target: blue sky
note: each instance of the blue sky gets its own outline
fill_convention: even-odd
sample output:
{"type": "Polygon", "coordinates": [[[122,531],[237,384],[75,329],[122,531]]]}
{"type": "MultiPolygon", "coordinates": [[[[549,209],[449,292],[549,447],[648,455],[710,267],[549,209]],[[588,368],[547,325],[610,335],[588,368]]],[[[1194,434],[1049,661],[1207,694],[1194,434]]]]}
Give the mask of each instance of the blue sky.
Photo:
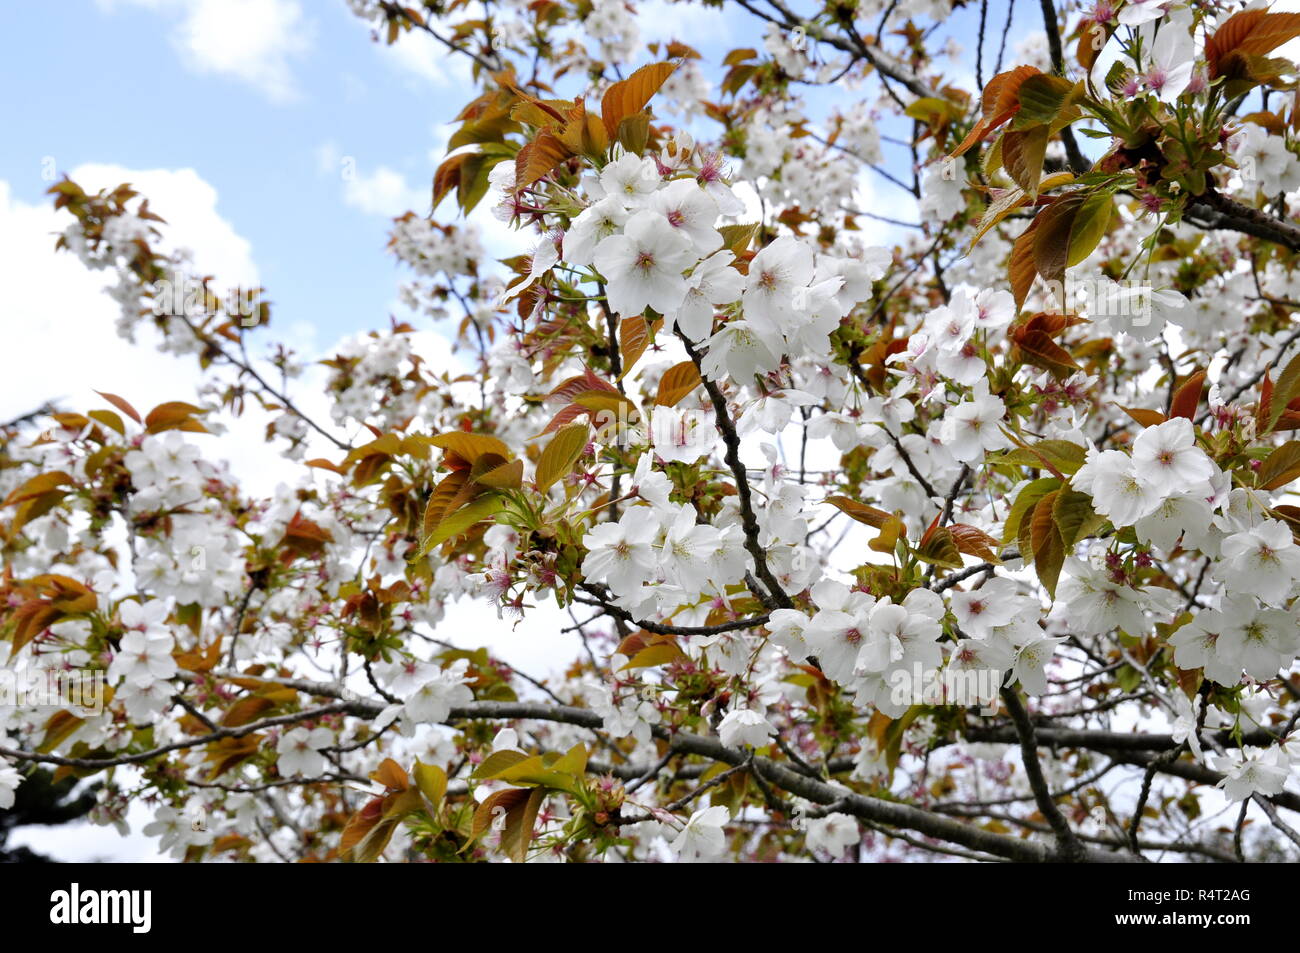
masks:
{"type": "Polygon", "coordinates": [[[28,203],[44,201],[43,160],[52,156],[60,173],[88,162],[117,164],[131,169],[192,168],[219,192],[218,211],[250,244],[262,281],[276,305],[276,315],[316,323],[325,342],[344,332],[385,323],[385,304],[393,297],[396,266],[384,251],[389,215],[347,204],[341,172],[342,156],[353,156],[360,176],[370,176],[382,165],[402,174],[419,196],[427,195],[437,121],[468,91],[450,76],[444,85],[434,79],[446,64],[432,63],[423,77],[370,40],[365,25],[338,2],[308,4],[301,24],[307,35],[301,53],[284,55],[289,85],[280,85],[273,71],[250,79],[200,66],[174,36],[183,28],[184,11],[72,1],[63,5],[68,15],[54,26],[50,7],[40,4],[10,4],[0,34],[0,76],[12,94],[0,102],[0,123],[6,131],[7,147],[0,151],[0,178],[10,183],[14,197],[28,203]],[[320,149],[332,143],[339,158],[335,170],[322,168],[320,149]]]}
{"type": "MultiPolygon", "coordinates": [[[[346,333],[385,324],[399,272],[384,250],[390,215],[409,204],[422,213],[449,119],[472,94],[465,66],[424,37],[404,38],[395,50],[371,42],[368,28],[339,0],[65,0],[56,21],[48,4],[8,4],[0,31],[0,75],[7,89],[22,91],[0,102],[7,145],[0,153],[0,180],[8,181],[12,197],[28,204],[42,203],[50,158],[60,174],[89,162],[134,169],[193,169],[218,192],[216,211],[248,243],[261,280],[275,306],[276,323],[309,322],[321,346],[346,333]],[[342,163],[352,158],[360,184],[343,182],[342,163]]],[[[643,39],[675,33],[706,53],[759,42],[746,16],[661,3],[640,17],[643,39]]],[[[962,10],[946,28],[972,36],[977,10],[962,10]]],[[[989,45],[995,50],[994,22],[1001,27],[1001,4],[993,5],[989,45]]]]}

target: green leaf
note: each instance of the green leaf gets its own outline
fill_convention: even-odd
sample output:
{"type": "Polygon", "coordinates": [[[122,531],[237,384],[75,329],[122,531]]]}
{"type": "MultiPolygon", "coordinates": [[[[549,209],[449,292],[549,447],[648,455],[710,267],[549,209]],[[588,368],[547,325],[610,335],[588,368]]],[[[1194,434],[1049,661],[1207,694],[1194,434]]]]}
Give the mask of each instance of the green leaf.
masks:
{"type": "MultiPolygon", "coordinates": [[[[1004,526],[1003,543],[1007,544],[1018,538],[1020,525],[1026,513],[1045,495],[1061,486],[1061,481],[1053,477],[1045,477],[1033,481],[1023,487],[1017,495],[1004,526]]],[[[1021,556],[1028,562],[1032,557],[1032,552],[1022,551],[1021,556]]]]}
{"type": "Polygon", "coordinates": [[[1286,405],[1297,396],[1297,390],[1300,386],[1300,355],[1296,355],[1288,364],[1279,377],[1272,391],[1269,419],[1269,430],[1271,430],[1286,409],[1286,405]]]}
{"type": "Polygon", "coordinates": [[[744,253],[748,248],[759,227],[759,223],[724,225],[717,228],[723,239],[723,247],[731,251],[738,256],[744,253]]]}
{"type": "Polygon", "coordinates": [[[1106,521],[1093,510],[1091,497],[1068,486],[1058,491],[1053,509],[1053,516],[1064,545],[1068,547],[1096,531],[1106,521]]]}
{"type": "Polygon", "coordinates": [[[1074,217],[1070,230],[1069,245],[1066,266],[1073,267],[1088,257],[1097,246],[1104,235],[1111,219],[1114,203],[1111,193],[1107,189],[1095,192],[1083,201],[1074,217]]]}
{"type": "Polygon", "coordinates": [[[1027,131],[1009,129],[1002,138],[1002,162],[1011,178],[1022,188],[1031,199],[1037,196],[1050,130],[1045,126],[1038,126],[1027,131]]]}
{"type": "Polygon", "coordinates": [[[585,775],[589,753],[585,744],[577,743],[563,756],[552,765],[553,770],[581,778],[585,775]]]}
{"type": "Polygon", "coordinates": [[[1072,233],[1074,220],[1085,200],[1081,193],[1075,192],[1062,197],[1043,210],[1035,219],[1036,233],[1033,247],[1034,263],[1039,274],[1049,283],[1062,283],[1070,254],[1072,233]]]}
{"type": "MultiPolygon", "coordinates": [[[[1014,212],[1028,203],[1031,199],[1021,187],[1007,190],[988,206],[967,249],[967,255],[989,231],[1014,212]]],[[[1061,172],[1043,178],[1038,187],[1040,193],[1073,182],[1075,177],[1070,172],[1061,172]]]]}
{"type": "Polygon", "coordinates": [[[682,650],[673,642],[665,641],[647,647],[639,651],[620,671],[631,669],[649,667],[683,661],[686,657],[682,650]]]}
{"type": "Polygon", "coordinates": [[[505,507],[506,503],[505,499],[494,493],[488,493],[443,518],[439,523],[436,530],[426,539],[419,554],[422,556],[434,547],[453,537],[460,535],[476,524],[493,516],[505,507]]]}
{"type": "Polygon", "coordinates": [[[1086,452],[1084,448],[1069,441],[1061,440],[1045,440],[1034,444],[1009,450],[995,457],[990,458],[989,463],[996,465],[1009,464],[1040,469],[1044,469],[1050,466],[1065,475],[1073,474],[1082,466],[1086,458],[1086,452]]]}
{"type": "Polygon", "coordinates": [[[1258,484],[1262,489],[1269,490],[1277,489],[1300,477],[1300,441],[1291,440],[1274,449],[1261,464],[1257,474],[1258,484]]]}
{"type": "MultiPolygon", "coordinates": [[[[530,756],[521,751],[510,749],[505,749],[491,752],[478,766],[470,776],[475,779],[489,779],[496,778],[501,774],[517,765],[530,759],[530,756]]],[[[537,757],[538,765],[541,757],[537,757]]]]}
{"type": "Polygon", "coordinates": [[[589,429],[587,423],[574,423],[561,428],[542,451],[538,460],[535,476],[535,482],[539,492],[544,493],[556,482],[570,473],[587,445],[589,437],[589,429]]]}
{"type": "Polygon", "coordinates": [[[445,797],[448,783],[446,772],[440,767],[436,765],[427,765],[417,760],[412,771],[417,787],[432,806],[436,809],[445,797]]]}
{"type": "Polygon", "coordinates": [[[1082,83],[1072,83],[1063,77],[1040,73],[1024,80],[1018,91],[1020,109],[1011,123],[1011,129],[1026,129],[1035,125],[1051,123],[1065,108],[1078,98],[1082,91],[1082,83]]]}
{"type": "MultiPolygon", "coordinates": [[[[1030,537],[1035,568],[1041,582],[1054,599],[1056,586],[1066,553],[1066,547],[1055,520],[1055,503],[1061,491],[1054,491],[1047,494],[1036,503],[1030,521],[1030,537]]],[[[1024,534],[1022,525],[1021,539],[1024,534]]]]}

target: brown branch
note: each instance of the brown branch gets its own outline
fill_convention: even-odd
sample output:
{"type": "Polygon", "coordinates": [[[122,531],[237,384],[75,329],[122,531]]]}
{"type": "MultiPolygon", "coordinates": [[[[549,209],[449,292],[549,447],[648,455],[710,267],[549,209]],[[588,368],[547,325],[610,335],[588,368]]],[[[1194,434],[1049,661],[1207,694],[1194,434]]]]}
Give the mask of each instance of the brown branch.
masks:
{"type": "Polygon", "coordinates": [[[1034,728],[1015,687],[1001,688],[1001,695],[1012,719],[1019,737],[1022,759],[1028,781],[1040,811],[1048,821],[1055,835],[1058,858],[1069,863],[1083,860],[1084,848],[1053,799],[1042,772],[1038,757],[1034,728]]]}
{"type": "MultiPolygon", "coordinates": [[[[1064,77],[1065,70],[1060,31],[1060,22],[1053,0],[1040,0],[1046,35],[1052,64],[1055,73],[1064,77]]],[[[1078,176],[1090,170],[1091,164],[1082,153],[1071,127],[1067,124],[1059,132],[1071,170],[1078,176]]]]}
{"type": "Polygon", "coordinates": [[[754,563],[755,571],[768,592],[755,592],[767,608],[793,608],[794,604],[767,565],[766,553],[759,539],[760,528],[752,504],[752,496],[747,474],[739,455],[740,439],[728,409],[726,399],[717,384],[703,376],[700,354],[679,327],[676,332],[690,358],[700,372],[701,379],[714,407],[716,422],[722,435],[725,447],[724,458],[735,479],[745,545],[754,563]]]}
{"type": "Polygon", "coordinates": [[[1232,199],[1214,190],[1210,190],[1190,203],[1186,210],[1187,216],[1192,223],[1202,228],[1232,230],[1278,244],[1292,251],[1300,251],[1300,225],[1280,219],[1232,199]]]}

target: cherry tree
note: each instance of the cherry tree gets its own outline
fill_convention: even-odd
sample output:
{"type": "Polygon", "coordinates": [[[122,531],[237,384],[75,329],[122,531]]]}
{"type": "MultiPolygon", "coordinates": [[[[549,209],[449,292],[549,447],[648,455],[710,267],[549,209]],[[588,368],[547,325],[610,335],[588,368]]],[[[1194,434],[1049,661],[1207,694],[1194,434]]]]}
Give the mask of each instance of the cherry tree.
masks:
{"type": "Polygon", "coordinates": [[[122,335],[144,338],[202,371],[199,392],[144,410],[122,395],[8,424],[0,457],[4,558],[1,659],[11,674],[94,676],[104,704],[9,707],[0,716],[0,807],[35,766],[99,782],[94,820],[125,829],[128,803],[147,803],[160,849],[187,860],[613,861],[919,859],[1104,861],[1294,859],[1300,806],[1300,506],[1285,501],[1300,472],[1300,309],[1296,69],[1281,48],[1300,35],[1300,15],[1222,0],[1103,0],[1088,10],[1042,0],[1038,28],[1008,49],[1012,4],[953,0],[712,3],[757,39],[712,63],[685,41],[642,42],[637,5],[610,0],[409,4],[349,0],[382,44],[421,32],[467,64],[474,81],[432,182],[432,206],[395,219],[389,248],[410,274],[401,296],[415,317],[359,336],[315,365],[277,343],[262,294],[227,295],[167,245],[165,221],[129,185],[91,194],[66,178],[50,189],[68,224],[57,246],[108,275],[122,335]],[[454,606],[468,596],[495,606],[504,647],[517,619],[544,612],[583,645],[544,679],[511,666],[509,651],[458,648],[454,606]],[[270,498],[250,495],[207,448],[223,416],[263,415],[267,439],[301,475],[270,498]],[[498,261],[478,225],[484,209],[521,235],[530,252],[498,261]],[[421,321],[455,338],[466,369],[435,366],[420,353],[421,321]],[[329,417],[305,412],[301,387],[323,370],[329,417]],[[950,35],[972,38],[974,75],[964,79],[950,35]]]}

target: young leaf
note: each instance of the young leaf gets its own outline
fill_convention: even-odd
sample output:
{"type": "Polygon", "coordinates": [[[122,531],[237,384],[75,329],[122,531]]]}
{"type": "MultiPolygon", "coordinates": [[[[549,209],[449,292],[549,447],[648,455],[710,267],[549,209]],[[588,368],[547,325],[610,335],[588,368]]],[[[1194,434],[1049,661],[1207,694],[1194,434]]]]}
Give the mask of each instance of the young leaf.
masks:
{"type": "Polygon", "coordinates": [[[143,422],[139,414],[131,404],[121,397],[111,393],[96,391],[99,395],[103,397],[124,413],[126,414],[138,424],[142,424],[143,422]]]}
{"type": "Polygon", "coordinates": [[[1002,161],[1009,175],[1025,192],[1031,200],[1036,198],[1050,132],[1047,126],[1037,126],[1025,131],[1010,129],[1002,137],[1002,161]]]}
{"type": "Polygon", "coordinates": [[[676,64],[667,62],[646,64],[634,72],[627,79],[614,83],[604,94],[601,105],[601,114],[607,136],[612,139],[617,136],[620,121],[642,110],[676,68],[676,64]]]}
{"type": "Polygon", "coordinates": [[[543,129],[537,135],[535,139],[524,146],[516,157],[516,174],[515,189],[522,189],[531,185],[552,171],[572,155],[564,143],[547,129],[543,129]]]}
{"type": "Polygon", "coordinates": [[[878,529],[882,528],[891,517],[890,513],[860,503],[843,496],[831,496],[826,498],[825,502],[835,507],[855,520],[878,529]]]}
{"type": "Polygon", "coordinates": [[[954,157],[962,155],[986,135],[1012,118],[1020,107],[1017,96],[1020,86],[1030,77],[1042,73],[1036,67],[1024,65],[994,76],[985,87],[982,96],[982,115],[966,137],[952,153],[954,157]]]}
{"type": "Polygon", "coordinates": [[[692,361],[685,361],[671,367],[661,377],[655,401],[655,406],[673,407],[697,387],[701,379],[697,368],[692,361]]]}
{"type": "Polygon", "coordinates": [[[587,445],[589,437],[589,429],[587,423],[575,423],[561,428],[541,452],[536,468],[535,481],[538,491],[544,494],[556,482],[570,473],[587,445]]]}
{"type": "Polygon", "coordinates": [[[425,540],[419,555],[426,553],[433,547],[465,532],[476,524],[493,516],[505,506],[505,500],[494,493],[488,493],[443,518],[433,533],[425,540]]]}
{"type": "Polygon", "coordinates": [[[1072,83],[1063,77],[1041,73],[1027,77],[1017,90],[1020,109],[1013,120],[1012,128],[1024,128],[1036,124],[1049,124],[1082,93],[1082,83],[1072,83]]]}
{"type": "Polygon", "coordinates": [[[1030,533],[1034,564],[1041,583],[1054,598],[1056,585],[1066,554],[1066,548],[1055,519],[1055,504],[1060,491],[1054,491],[1047,494],[1035,504],[1031,520],[1030,533]]]}
{"type": "Polygon", "coordinates": [[[1286,442],[1272,451],[1261,464],[1257,476],[1260,487],[1266,490],[1277,489],[1300,477],[1300,441],[1293,441],[1286,442]]]}
{"type": "Polygon", "coordinates": [[[1035,260],[1034,249],[1039,221],[1037,216],[1014,243],[1009,259],[1008,268],[1008,276],[1017,310],[1022,306],[1038,273],[1035,260]]]}
{"type": "Polygon", "coordinates": [[[437,765],[428,765],[416,760],[412,772],[417,786],[432,807],[437,808],[445,796],[448,784],[448,780],[445,770],[437,765]]]}
{"type": "Polygon", "coordinates": [[[1177,389],[1172,400],[1170,410],[1170,417],[1183,417],[1189,420],[1194,420],[1196,411],[1199,404],[1204,382],[1206,378],[1206,371],[1197,371],[1191,375],[1177,389]]]}
{"type": "Polygon", "coordinates": [[[1100,190],[1091,194],[1083,201],[1073,219],[1070,231],[1066,267],[1072,267],[1080,263],[1091,254],[1105,234],[1110,222],[1114,206],[1113,198],[1108,191],[1100,190]]]}
{"type": "Polygon", "coordinates": [[[1037,271],[1049,285],[1060,286],[1063,282],[1065,270],[1069,259],[1071,235],[1075,219],[1084,202],[1083,196],[1076,192],[1063,196],[1042,211],[1035,219],[1036,233],[1034,244],[1034,260],[1037,271]]]}
{"type": "Polygon", "coordinates": [[[948,529],[959,552],[999,565],[1001,560],[997,552],[998,542],[995,538],[975,527],[966,524],[954,523],[948,529]]]}

